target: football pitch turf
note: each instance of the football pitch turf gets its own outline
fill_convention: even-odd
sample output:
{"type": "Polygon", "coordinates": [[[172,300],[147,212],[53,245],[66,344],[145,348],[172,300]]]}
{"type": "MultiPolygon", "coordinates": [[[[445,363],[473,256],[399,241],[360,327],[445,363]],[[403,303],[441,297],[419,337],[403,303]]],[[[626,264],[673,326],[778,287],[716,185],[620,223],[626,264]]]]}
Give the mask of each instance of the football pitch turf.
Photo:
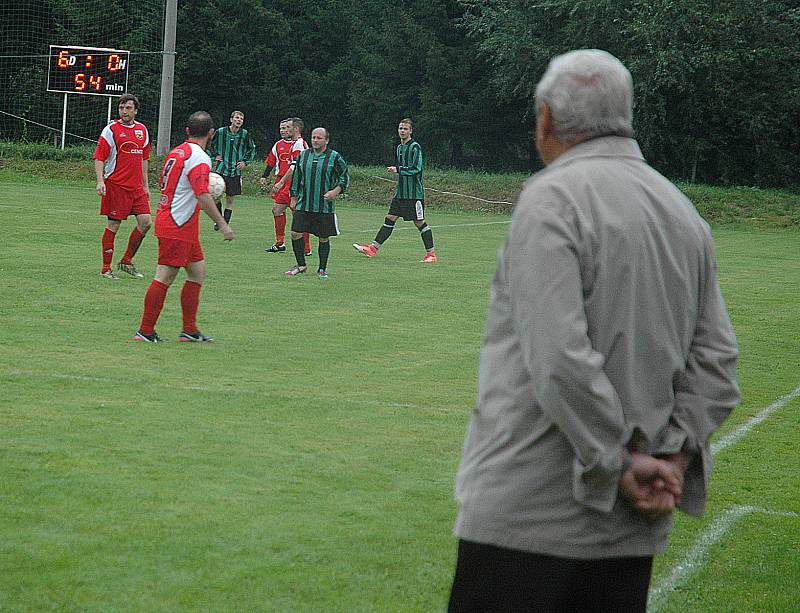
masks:
{"type": "MultiPolygon", "coordinates": [[[[98,276],[103,222],[92,187],[1,182],[0,307],[3,334],[0,373],[0,611],[134,611],[427,612],[444,610],[455,558],[453,480],[475,391],[477,361],[495,258],[508,226],[509,216],[427,210],[440,260],[435,266],[419,263],[424,253],[417,229],[403,221],[375,259],[364,258],[350,244],[371,241],[383,219],[387,202],[368,207],[344,200],[338,207],[341,236],[332,239],[328,281],[316,278],[316,240],[306,276],[284,278],[294,256],[262,252],[275,240],[270,207],[266,198],[237,197],[232,224],[238,238],[227,245],[204,216],[201,233],[208,265],[198,319],[201,331],[217,339],[211,344],[179,344],[181,274],[169,294],[156,330],[167,343],[152,346],[132,341],[155,262],[156,240],[149,234],[135,260],[146,279],[110,281],[98,276]]],[[[721,284],[741,347],[739,377],[743,400],[716,438],[716,464],[706,516],[698,521],[679,514],[668,552],[655,561],[650,611],[794,611],[800,602],[800,456],[797,452],[800,433],[799,235],[797,231],[715,228],[721,284]]],[[[120,230],[114,264],[119,260],[133,226],[130,220],[120,230]]]]}

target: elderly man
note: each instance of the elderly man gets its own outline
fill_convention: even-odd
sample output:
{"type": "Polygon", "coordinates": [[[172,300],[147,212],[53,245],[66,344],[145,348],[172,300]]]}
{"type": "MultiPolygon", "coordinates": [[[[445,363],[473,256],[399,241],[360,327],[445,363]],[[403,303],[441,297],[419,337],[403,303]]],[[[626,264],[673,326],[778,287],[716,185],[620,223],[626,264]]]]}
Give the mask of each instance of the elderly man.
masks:
{"type": "Polygon", "coordinates": [[[694,516],[702,514],[711,466],[709,439],[740,399],[735,376],[738,348],[717,281],[714,247],[708,226],[678,189],[646,164],[632,135],[632,80],[629,72],[614,56],[600,50],[580,50],[554,58],[536,89],[537,118],[536,145],[546,168],[527,182],[519,197],[505,246],[499,254],[480,363],[478,396],[467,434],[455,489],[460,507],[455,528],[460,545],[449,611],[645,611],[653,556],[665,549],[675,506],[694,516]]]}

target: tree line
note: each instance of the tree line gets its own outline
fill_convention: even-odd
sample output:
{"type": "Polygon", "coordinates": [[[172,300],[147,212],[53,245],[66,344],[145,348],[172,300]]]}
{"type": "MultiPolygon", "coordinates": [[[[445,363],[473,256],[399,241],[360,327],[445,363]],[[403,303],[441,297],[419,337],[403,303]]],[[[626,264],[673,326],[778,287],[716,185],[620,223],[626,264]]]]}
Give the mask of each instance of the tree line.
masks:
{"type": "MultiPolygon", "coordinates": [[[[536,170],[539,166],[532,142],[535,117],[534,87],[552,56],[574,48],[599,47],[614,53],[630,68],[635,82],[635,133],[648,160],[671,178],[705,183],[780,186],[800,186],[800,8],[795,0],[540,0],[410,0],[389,6],[370,0],[182,0],[179,4],[172,141],[178,142],[185,117],[197,108],[210,111],[218,125],[226,125],[231,110],[242,109],[262,155],[278,136],[277,123],[286,116],[302,116],[308,129],[322,124],[332,132],[332,144],[353,164],[390,163],[399,119],[410,116],[429,163],[444,167],[487,170],[536,170]]],[[[151,105],[141,116],[155,129],[161,63],[149,60],[131,78],[131,89],[151,105]]],[[[123,17],[136,0],[103,0],[102,9],[98,0],[35,0],[50,5],[56,20],[98,2],[97,10],[116,11],[123,17]]],[[[163,15],[151,10],[131,32],[140,38],[143,29],[161,32],[163,15]]]]}

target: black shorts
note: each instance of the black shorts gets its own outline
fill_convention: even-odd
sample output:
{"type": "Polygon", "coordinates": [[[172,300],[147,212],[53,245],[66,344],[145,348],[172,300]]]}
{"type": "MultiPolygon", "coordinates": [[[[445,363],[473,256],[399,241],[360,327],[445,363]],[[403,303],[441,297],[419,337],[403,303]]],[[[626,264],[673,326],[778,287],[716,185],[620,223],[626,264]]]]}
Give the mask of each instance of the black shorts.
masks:
{"type": "Polygon", "coordinates": [[[231,196],[241,195],[242,191],[242,177],[240,176],[235,177],[223,176],[224,181],[226,186],[226,192],[227,196],[231,196]]]}
{"type": "Polygon", "coordinates": [[[423,200],[405,199],[394,198],[391,203],[388,215],[401,217],[406,221],[420,221],[424,219],[424,204],[423,200]]]}
{"type": "Polygon", "coordinates": [[[307,232],[321,238],[326,238],[332,236],[338,236],[339,232],[338,225],[338,221],[335,213],[320,213],[295,210],[293,217],[291,231],[297,233],[303,233],[307,232]]]}

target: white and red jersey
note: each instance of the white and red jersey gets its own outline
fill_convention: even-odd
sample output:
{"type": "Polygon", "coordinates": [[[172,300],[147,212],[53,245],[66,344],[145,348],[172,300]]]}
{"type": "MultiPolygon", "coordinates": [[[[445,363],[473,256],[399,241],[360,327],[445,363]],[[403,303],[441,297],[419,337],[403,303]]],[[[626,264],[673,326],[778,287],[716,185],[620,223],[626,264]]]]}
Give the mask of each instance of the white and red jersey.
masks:
{"type": "Polygon", "coordinates": [[[147,129],[143,124],[136,122],[129,126],[123,125],[120,120],[115,120],[103,129],[92,159],[105,162],[104,175],[105,180],[129,191],[135,191],[144,190],[143,165],[143,160],[149,160],[150,154],[150,141],[147,129]]]}
{"type": "Polygon", "coordinates": [[[265,161],[266,166],[275,168],[275,174],[277,179],[283,177],[294,165],[299,156],[308,146],[302,137],[295,141],[288,141],[281,139],[274,144],[265,161]]]}
{"type": "Polygon", "coordinates": [[[169,238],[196,243],[199,239],[199,214],[200,208],[197,198],[208,191],[211,160],[200,145],[187,141],[173,149],[166,157],[159,184],[161,193],[156,214],[155,229],[156,237],[169,238]]]}

